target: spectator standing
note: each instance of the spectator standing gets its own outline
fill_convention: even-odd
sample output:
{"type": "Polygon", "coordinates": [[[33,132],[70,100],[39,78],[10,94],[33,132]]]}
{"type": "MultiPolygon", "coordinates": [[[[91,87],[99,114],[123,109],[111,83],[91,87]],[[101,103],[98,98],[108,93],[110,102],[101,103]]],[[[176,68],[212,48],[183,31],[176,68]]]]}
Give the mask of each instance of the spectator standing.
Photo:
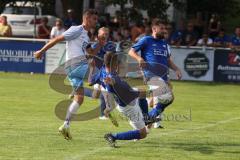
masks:
{"type": "Polygon", "coordinates": [[[55,25],[52,29],[50,35],[50,37],[51,39],[56,37],[62,34],[65,30],[64,26],[63,28],[63,23],[61,19],[57,18],[59,19],[56,19],[55,25]]]}
{"type": "Polygon", "coordinates": [[[1,16],[0,19],[0,36],[7,37],[11,37],[12,35],[12,29],[10,25],[9,25],[7,21],[7,17],[5,16],[1,16]]]}
{"type": "Polygon", "coordinates": [[[169,43],[167,44],[171,44],[172,38],[174,34],[173,29],[173,27],[169,22],[166,26],[166,37],[165,35],[166,41],[169,43]]]}
{"type": "Polygon", "coordinates": [[[188,23],[186,31],[185,30],[183,36],[182,41],[182,45],[189,46],[187,47],[192,46],[196,45],[198,35],[197,34],[194,30],[194,26],[193,23],[188,23]]]}
{"type": "Polygon", "coordinates": [[[209,28],[209,34],[210,38],[215,39],[215,36],[216,38],[219,32],[221,27],[221,23],[219,19],[219,16],[215,14],[212,14],[211,18],[209,22],[209,25],[208,30],[209,28]]]}
{"type": "Polygon", "coordinates": [[[123,40],[131,40],[130,29],[126,27],[124,29],[123,27],[121,34],[123,38],[123,40]]]}
{"type": "Polygon", "coordinates": [[[48,19],[47,17],[43,17],[41,20],[41,23],[38,27],[38,31],[37,29],[38,33],[37,34],[37,38],[42,39],[49,39],[51,31],[51,27],[49,26],[48,25],[48,19]]]}
{"type": "Polygon", "coordinates": [[[136,40],[142,33],[141,27],[138,26],[141,26],[136,24],[132,26],[131,29],[131,41],[134,41],[132,42],[136,41],[136,40]]]}
{"type": "Polygon", "coordinates": [[[76,26],[80,24],[80,21],[77,19],[76,19],[74,10],[72,9],[68,9],[67,12],[67,19],[64,20],[64,25],[66,29],[70,28],[72,26],[76,26]]]}
{"type": "Polygon", "coordinates": [[[202,13],[201,12],[197,12],[196,17],[193,21],[194,26],[194,30],[199,34],[197,35],[203,35],[205,24],[203,20],[202,13]]]}
{"type": "Polygon", "coordinates": [[[182,43],[184,32],[185,29],[184,20],[181,20],[179,24],[178,28],[175,32],[174,30],[174,33],[171,39],[171,45],[180,46],[182,43]]]}

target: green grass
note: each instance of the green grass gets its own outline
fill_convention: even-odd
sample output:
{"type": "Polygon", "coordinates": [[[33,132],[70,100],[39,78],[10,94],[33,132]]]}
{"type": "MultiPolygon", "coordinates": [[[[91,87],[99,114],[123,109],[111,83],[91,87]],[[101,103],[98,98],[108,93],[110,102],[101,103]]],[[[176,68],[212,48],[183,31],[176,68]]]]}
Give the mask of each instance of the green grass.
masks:
{"type": "MultiPolygon", "coordinates": [[[[153,129],[146,139],[135,142],[133,141],[127,141],[118,142],[119,148],[115,149],[108,147],[103,138],[104,133],[109,132],[127,131],[131,129],[128,123],[124,120],[120,120],[120,127],[116,128],[108,121],[101,121],[97,119],[87,121],[73,122],[71,128],[73,137],[73,141],[67,141],[57,134],[57,129],[63,123],[55,115],[54,109],[57,103],[67,98],[67,96],[56,92],[48,86],[48,75],[38,75],[7,73],[0,73],[0,160],[67,160],[129,160],[202,160],[240,160],[240,86],[236,84],[230,84],[194,82],[173,82],[176,101],[167,109],[165,113],[167,117],[164,122],[165,129],[153,129]],[[190,109],[191,111],[191,121],[190,118],[190,109]]],[[[98,105],[98,101],[87,98],[84,104],[81,107],[80,112],[85,112],[98,105]]]]}

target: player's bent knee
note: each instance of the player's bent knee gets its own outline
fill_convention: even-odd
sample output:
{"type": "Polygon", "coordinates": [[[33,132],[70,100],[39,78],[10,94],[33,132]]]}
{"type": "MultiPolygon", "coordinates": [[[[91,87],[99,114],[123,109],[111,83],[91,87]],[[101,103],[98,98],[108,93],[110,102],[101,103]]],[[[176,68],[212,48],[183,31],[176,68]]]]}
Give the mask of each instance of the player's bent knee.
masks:
{"type": "Polygon", "coordinates": [[[79,106],[80,105],[83,103],[84,97],[83,95],[77,95],[79,94],[75,95],[74,94],[74,99],[77,103],[78,101],[79,106]]]}
{"type": "Polygon", "coordinates": [[[168,93],[161,95],[155,98],[154,103],[155,106],[157,104],[160,103],[167,106],[171,104],[173,102],[174,98],[174,96],[172,92],[168,92],[168,93]]]}
{"type": "Polygon", "coordinates": [[[140,135],[141,139],[143,139],[147,137],[147,131],[145,127],[141,129],[140,130],[140,135]]]}

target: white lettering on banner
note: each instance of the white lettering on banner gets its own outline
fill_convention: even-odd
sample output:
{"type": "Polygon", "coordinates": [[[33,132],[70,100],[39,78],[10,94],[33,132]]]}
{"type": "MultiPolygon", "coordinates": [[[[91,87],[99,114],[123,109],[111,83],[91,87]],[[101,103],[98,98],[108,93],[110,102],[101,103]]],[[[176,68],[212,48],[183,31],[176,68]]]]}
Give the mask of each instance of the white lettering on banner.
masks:
{"type": "Polygon", "coordinates": [[[239,71],[240,73],[240,67],[226,66],[218,65],[217,69],[219,70],[226,71],[232,71],[230,70],[235,71],[239,71]]]}
{"type": "Polygon", "coordinates": [[[9,50],[3,49],[5,50],[0,50],[0,57],[11,57],[26,58],[33,58],[33,52],[35,51],[30,52],[27,50],[9,50]]]}
{"type": "Polygon", "coordinates": [[[204,69],[207,69],[208,68],[208,64],[203,65],[205,64],[200,64],[198,65],[187,65],[185,66],[189,69],[193,69],[195,70],[198,69],[202,69],[200,70],[204,69]]]}
{"type": "Polygon", "coordinates": [[[18,62],[29,63],[33,62],[38,63],[42,63],[43,61],[43,59],[38,60],[34,58],[34,52],[36,51],[20,50],[16,50],[4,49],[0,49],[0,61],[5,62],[18,62]]]}

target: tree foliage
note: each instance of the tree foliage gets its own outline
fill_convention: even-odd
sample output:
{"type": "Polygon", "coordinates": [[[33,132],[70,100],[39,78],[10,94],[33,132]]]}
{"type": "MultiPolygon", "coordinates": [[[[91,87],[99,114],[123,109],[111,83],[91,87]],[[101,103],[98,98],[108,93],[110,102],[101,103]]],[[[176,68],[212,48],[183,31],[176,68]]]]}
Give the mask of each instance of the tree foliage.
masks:
{"type": "MultiPolygon", "coordinates": [[[[107,5],[111,5],[109,4],[116,5],[120,5],[121,13],[126,14],[125,9],[126,11],[125,5],[128,1],[131,5],[132,3],[132,8],[128,8],[131,10],[135,11],[140,9],[143,10],[147,11],[149,17],[154,18],[158,17],[164,19],[166,19],[166,10],[168,9],[169,5],[166,0],[104,0],[107,5]]],[[[131,13],[131,12],[132,11],[128,12],[131,13]]]]}
{"type": "Polygon", "coordinates": [[[155,0],[104,0],[107,5],[111,4],[115,5],[119,4],[121,7],[121,12],[124,13],[124,6],[127,2],[131,3],[133,7],[131,9],[138,9],[146,10],[150,18],[158,17],[161,18],[166,19],[166,12],[169,6],[169,2],[173,4],[174,7],[179,9],[180,10],[185,11],[190,14],[194,14],[198,11],[211,14],[212,13],[217,13],[220,15],[234,16],[238,15],[240,12],[240,1],[238,0],[167,0],[155,0]]]}
{"type": "Polygon", "coordinates": [[[196,11],[198,11],[210,13],[216,13],[223,16],[235,16],[240,13],[240,4],[239,0],[202,0],[187,0],[187,9],[188,13],[196,13],[196,11]]]}

